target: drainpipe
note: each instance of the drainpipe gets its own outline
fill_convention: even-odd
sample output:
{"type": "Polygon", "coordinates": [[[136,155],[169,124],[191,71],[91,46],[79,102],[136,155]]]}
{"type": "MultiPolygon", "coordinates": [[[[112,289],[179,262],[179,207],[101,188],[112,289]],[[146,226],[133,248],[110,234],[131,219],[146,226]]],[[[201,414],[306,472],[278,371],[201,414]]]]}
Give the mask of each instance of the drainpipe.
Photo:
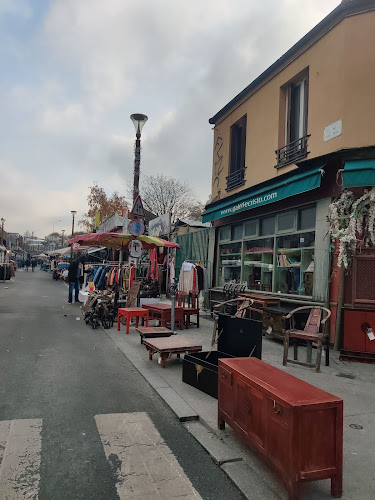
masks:
{"type": "Polygon", "coordinates": [[[343,334],[341,326],[342,326],[342,310],[344,302],[344,270],[341,266],[339,269],[340,276],[339,274],[338,295],[337,303],[336,320],[335,328],[334,349],[336,350],[340,350],[342,346],[343,334]]]}

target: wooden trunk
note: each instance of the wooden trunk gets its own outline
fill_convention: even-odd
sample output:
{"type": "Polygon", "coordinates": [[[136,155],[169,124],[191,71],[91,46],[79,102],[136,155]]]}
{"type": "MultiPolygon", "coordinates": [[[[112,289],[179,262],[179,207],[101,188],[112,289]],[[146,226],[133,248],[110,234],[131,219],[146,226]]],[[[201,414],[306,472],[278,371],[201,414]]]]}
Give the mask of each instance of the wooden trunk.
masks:
{"type": "Polygon", "coordinates": [[[289,500],[298,500],[300,496],[300,482],[310,480],[331,479],[331,495],[337,498],[342,496],[343,424],[343,400],[317,388],[255,358],[219,359],[218,414],[218,424],[220,429],[224,429],[226,423],[272,467],[281,478],[289,494],[289,500]]]}

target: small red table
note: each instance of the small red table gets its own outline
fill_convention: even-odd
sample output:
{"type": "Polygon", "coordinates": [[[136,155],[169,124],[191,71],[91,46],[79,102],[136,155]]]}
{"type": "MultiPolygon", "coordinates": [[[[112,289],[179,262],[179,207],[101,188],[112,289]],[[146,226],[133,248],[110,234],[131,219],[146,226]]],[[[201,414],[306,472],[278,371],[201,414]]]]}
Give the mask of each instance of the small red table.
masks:
{"type": "MultiPolygon", "coordinates": [[[[171,323],[171,316],[172,308],[171,304],[165,303],[157,303],[155,304],[144,304],[144,308],[148,310],[150,314],[150,319],[155,319],[159,321],[161,326],[166,327],[171,323]]],[[[183,327],[184,309],[182,306],[175,306],[175,324],[180,323],[180,329],[184,328],[183,327]]]]}
{"type": "Polygon", "coordinates": [[[120,331],[120,324],[121,316],[124,316],[126,319],[126,334],[129,334],[129,329],[131,318],[135,317],[136,321],[136,329],[138,326],[138,318],[141,317],[142,319],[146,318],[146,326],[148,326],[149,315],[147,309],[145,309],[137,307],[132,307],[134,308],[119,308],[118,311],[118,331],[120,331]]]}

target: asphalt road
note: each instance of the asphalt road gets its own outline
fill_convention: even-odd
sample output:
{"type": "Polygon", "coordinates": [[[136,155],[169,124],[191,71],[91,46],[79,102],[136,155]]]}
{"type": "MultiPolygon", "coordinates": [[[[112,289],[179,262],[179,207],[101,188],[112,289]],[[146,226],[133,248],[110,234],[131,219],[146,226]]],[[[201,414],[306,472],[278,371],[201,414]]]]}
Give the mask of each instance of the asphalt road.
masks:
{"type": "MultiPolygon", "coordinates": [[[[198,493],[203,499],[242,499],[242,495],[181,424],[165,403],[114,344],[102,329],[92,330],[83,320],[79,304],[68,305],[66,284],[52,280],[51,274],[38,269],[34,272],[17,272],[14,282],[0,282],[0,431],[1,423],[23,419],[41,422],[41,443],[40,464],[26,464],[24,473],[17,480],[22,482],[23,490],[18,494],[21,499],[37,467],[39,471],[38,492],[30,497],[42,500],[119,499],[117,469],[118,465],[106,457],[96,419],[100,420],[100,416],[143,412],[147,414],[198,493]]],[[[0,477],[1,473],[1,458],[9,451],[0,439],[0,477]]],[[[18,498],[16,494],[8,497],[0,492],[0,498],[18,498]]]]}

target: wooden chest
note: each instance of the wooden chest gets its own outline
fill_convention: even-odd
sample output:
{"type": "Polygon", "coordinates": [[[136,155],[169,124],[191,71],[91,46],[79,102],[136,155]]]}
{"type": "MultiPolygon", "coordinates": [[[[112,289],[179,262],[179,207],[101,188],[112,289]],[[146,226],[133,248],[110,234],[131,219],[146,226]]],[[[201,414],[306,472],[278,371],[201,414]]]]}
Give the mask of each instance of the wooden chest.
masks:
{"type": "Polygon", "coordinates": [[[218,412],[218,429],[224,429],[226,423],[270,465],[280,476],[288,492],[289,500],[298,500],[300,496],[300,482],[331,478],[331,495],[337,498],[342,496],[343,424],[343,400],[317,388],[255,358],[219,359],[218,412]]]}
{"type": "Polygon", "coordinates": [[[218,327],[218,332],[222,332],[218,340],[217,351],[186,354],[183,361],[182,381],[198,389],[217,399],[218,389],[218,359],[223,358],[246,357],[250,355],[261,359],[262,349],[262,323],[252,319],[234,317],[224,314],[219,314],[218,327]]]}

